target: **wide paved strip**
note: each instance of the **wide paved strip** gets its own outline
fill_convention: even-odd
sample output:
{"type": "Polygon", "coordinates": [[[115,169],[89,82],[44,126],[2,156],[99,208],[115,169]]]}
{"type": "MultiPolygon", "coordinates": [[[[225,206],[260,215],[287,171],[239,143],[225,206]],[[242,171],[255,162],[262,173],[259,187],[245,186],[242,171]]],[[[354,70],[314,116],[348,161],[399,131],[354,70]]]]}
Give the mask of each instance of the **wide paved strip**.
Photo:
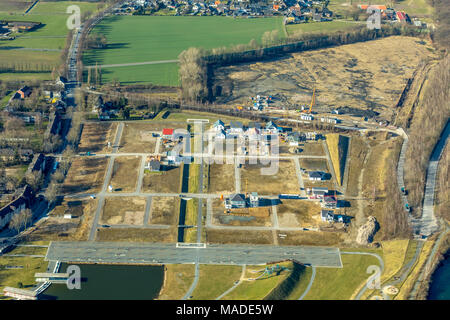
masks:
{"type": "Polygon", "coordinates": [[[254,265],[291,259],[317,267],[342,267],[339,248],[329,247],[295,246],[242,245],[209,244],[204,248],[177,248],[175,244],[154,243],[106,242],[51,242],[45,259],[66,262],[105,263],[140,264],[194,264],[198,256],[199,264],[254,265]]]}

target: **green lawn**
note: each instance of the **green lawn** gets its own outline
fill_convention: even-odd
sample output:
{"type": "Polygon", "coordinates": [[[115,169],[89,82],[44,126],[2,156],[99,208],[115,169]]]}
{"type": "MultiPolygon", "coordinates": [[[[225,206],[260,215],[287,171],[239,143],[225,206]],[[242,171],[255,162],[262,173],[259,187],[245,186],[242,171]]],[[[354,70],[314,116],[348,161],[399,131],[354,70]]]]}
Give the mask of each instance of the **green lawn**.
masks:
{"type": "Polygon", "coordinates": [[[342,257],[343,268],[316,268],[316,277],[310,290],[304,298],[306,300],[348,300],[364,281],[365,281],[374,273],[367,273],[367,268],[371,265],[380,266],[378,261],[374,256],[360,255],[354,255],[342,254],[341,259],[342,257]]]}
{"type": "Polygon", "coordinates": [[[192,295],[194,300],[212,300],[216,298],[233,286],[235,281],[238,281],[241,275],[242,271],[242,266],[232,266],[210,265],[200,265],[200,275],[199,282],[197,286],[192,295]]]}
{"type": "MultiPolygon", "coordinates": [[[[253,39],[260,42],[262,35],[265,31],[279,30],[279,34],[283,36],[282,25],[282,18],[246,19],[236,19],[225,17],[158,16],[127,16],[119,17],[115,16],[107,18],[94,28],[94,32],[105,34],[108,40],[108,48],[88,51],[84,56],[84,65],[107,64],[116,64],[168,60],[175,60],[182,51],[190,47],[212,48],[247,43],[253,39]]],[[[106,68],[103,71],[105,75],[104,80],[108,81],[116,78],[122,82],[128,83],[135,82],[151,82],[159,84],[178,85],[177,64],[167,64],[106,68]]]]}
{"type": "Polygon", "coordinates": [[[314,22],[299,24],[291,24],[286,26],[287,30],[289,36],[294,35],[297,33],[317,33],[322,32],[327,33],[333,31],[338,31],[353,28],[359,25],[352,22],[338,21],[331,21],[327,22],[314,22]]]}

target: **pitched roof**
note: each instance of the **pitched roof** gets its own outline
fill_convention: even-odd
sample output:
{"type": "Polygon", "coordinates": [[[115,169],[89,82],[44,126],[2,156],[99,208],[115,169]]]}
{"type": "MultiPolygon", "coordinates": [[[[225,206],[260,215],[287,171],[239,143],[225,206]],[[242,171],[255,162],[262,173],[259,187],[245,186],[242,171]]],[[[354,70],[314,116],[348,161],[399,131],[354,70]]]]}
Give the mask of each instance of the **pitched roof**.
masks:
{"type": "Polygon", "coordinates": [[[224,124],[224,121],[223,123],[220,119],[218,120],[215,122],[214,121],[213,127],[222,126],[223,128],[224,124]]]}
{"type": "Polygon", "coordinates": [[[237,121],[231,121],[230,124],[230,128],[242,129],[243,128],[243,124],[241,122],[237,121]]]}
{"type": "Polygon", "coordinates": [[[317,171],[312,171],[308,172],[309,177],[312,178],[322,178],[324,174],[323,172],[317,171]]]}
{"type": "Polygon", "coordinates": [[[245,201],[245,197],[244,194],[236,194],[232,195],[232,196],[230,200],[234,202],[238,202],[245,201]]]}

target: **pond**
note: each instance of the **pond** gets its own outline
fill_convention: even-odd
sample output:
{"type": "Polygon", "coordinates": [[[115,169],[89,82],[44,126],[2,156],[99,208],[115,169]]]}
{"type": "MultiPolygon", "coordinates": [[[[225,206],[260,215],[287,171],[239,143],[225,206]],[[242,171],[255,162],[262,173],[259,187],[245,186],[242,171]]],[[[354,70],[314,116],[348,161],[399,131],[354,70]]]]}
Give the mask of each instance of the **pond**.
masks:
{"type": "MultiPolygon", "coordinates": [[[[63,300],[125,300],[129,299],[150,300],[157,298],[164,281],[164,266],[158,266],[115,265],[88,264],[80,264],[81,274],[81,289],[75,289],[69,290],[65,284],[53,284],[46,290],[42,294],[38,299],[52,300],[56,299],[63,300]]],[[[59,272],[66,272],[68,264],[62,263],[59,272]]]]}

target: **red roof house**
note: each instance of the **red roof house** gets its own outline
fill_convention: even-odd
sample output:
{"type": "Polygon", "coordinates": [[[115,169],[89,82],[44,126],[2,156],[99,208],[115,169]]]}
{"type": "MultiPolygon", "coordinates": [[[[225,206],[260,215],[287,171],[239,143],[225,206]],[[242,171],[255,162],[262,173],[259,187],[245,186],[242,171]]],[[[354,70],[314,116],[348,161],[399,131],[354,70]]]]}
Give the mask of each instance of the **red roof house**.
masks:
{"type": "Polygon", "coordinates": [[[164,128],[162,132],[162,137],[165,139],[172,139],[173,137],[174,129],[168,128],[164,128]]]}

